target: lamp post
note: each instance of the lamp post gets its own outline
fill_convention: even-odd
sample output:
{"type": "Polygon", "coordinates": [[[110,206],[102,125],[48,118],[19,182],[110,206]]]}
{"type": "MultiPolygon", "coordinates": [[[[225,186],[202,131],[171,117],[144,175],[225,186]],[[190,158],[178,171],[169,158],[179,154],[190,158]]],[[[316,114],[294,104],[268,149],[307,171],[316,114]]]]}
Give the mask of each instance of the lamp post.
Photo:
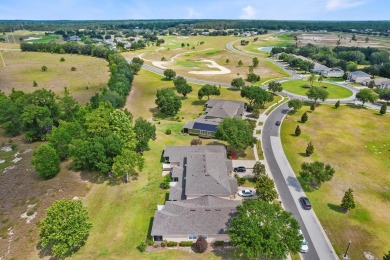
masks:
{"type": "Polygon", "coordinates": [[[344,255],[344,258],[346,258],[347,254],[348,251],[351,243],[351,240],[349,240],[347,248],[344,255]]]}

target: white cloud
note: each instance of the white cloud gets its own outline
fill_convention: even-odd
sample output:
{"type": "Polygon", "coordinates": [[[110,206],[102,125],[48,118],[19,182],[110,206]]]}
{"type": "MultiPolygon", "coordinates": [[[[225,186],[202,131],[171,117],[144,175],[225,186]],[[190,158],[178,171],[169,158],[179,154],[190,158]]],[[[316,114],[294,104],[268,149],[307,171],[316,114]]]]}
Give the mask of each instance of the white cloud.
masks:
{"type": "Polygon", "coordinates": [[[255,8],[254,8],[250,5],[247,6],[243,8],[242,9],[242,14],[240,15],[240,19],[252,19],[256,18],[255,15],[256,17],[256,12],[255,8]]]}
{"type": "Polygon", "coordinates": [[[201,16],[202,15],[198,12],[196,12],[194,8],[190,7],[187,10],[187,19],[189,19],[200,18],[201,16]]]}
{"type": "Polygon", "coordinates": [[[352,8],[363,5],[363,4],[367,3],[367,0],[328,0],[326,5],[326,9],[329,11],[331,11],[341,9],[347,9],[352,8]]]}

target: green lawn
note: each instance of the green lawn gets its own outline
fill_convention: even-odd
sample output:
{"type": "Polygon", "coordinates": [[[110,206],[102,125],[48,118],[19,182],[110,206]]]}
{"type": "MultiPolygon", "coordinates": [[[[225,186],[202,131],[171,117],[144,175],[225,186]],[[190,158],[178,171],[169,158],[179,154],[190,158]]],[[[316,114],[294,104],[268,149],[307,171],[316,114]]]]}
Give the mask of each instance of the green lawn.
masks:
{"type": "MultiPolygon", "coordinates": [[[[323,82],[320,85],[319,81],[314,83],[315,86],[319,86],[326,87],[326,89],[329,93],[328,99],[346,98],[349,97],[353,94],[350,90],[340,86],[329,83],[323,82]]],[[[282,85],[284,90],[288,92],[304,96],[306,96],[306,92],[309,91],[307,90],[309,89],[302,86],[309,85],[311,84],[307,81],[301,80],[293,80],[295,81],[291,81],[283,82],[282,85]]]]}
{"type": "Polygon", "coordinates": [[[62,39],[62,36],[58,35],[46,35],[48,36],[42,36],[40,39],[30,40],[26,42],[37,43],[47,43],[62,39]]]}
{"type": "Polygon", "coordinates": [[[338,110],[329,105],[321,105],[312,113],[308,113],[309,119],[305,124],[298,123],[302,114],[310,109],[305,105],[296,115],[288,115],[282,125],[281,134],[283,146],[289,161],[297,175],[302,162],[318,160],[328,163],[335,168],[336,172],[332,180],[322,185],[320,189],[313,191],[306,191],[316,213],[336,250],[339,256],[344,249],[348,240],[352,240],[351,250],[348,252],[352,259],[363,259],[363,252],[368,251],[373,253],[377,258],[381,258],[383,254],[389,250],[390,242],[390,206],[390,198],[389,194],[390,180],[389,170],[390,166],[390,137],[387,133],[390,128],[390,115],[380,116],[376,111],[360,108],[353,108],[343,105],[338,110]],[[349,188],[353,189],[357,207],[348,214],[341,213],[339,207],[343,194],[349,188]],[[315,150],[313,155],[309,158],[303,155],[309,140],[313,143],[315,150]],[[301,126],[302,134],[298,137],[293,135],[297,123],[301,126]]]}
{"type": "MultiPolygon", "coordinates": [[[[175,120],[159,119],[154,119],[157,131],[157,140],[150,142],[150,150],[144,153],[145,165],[138,179],[129,184],[109,185],[105,182],[94,185],[85,200],[93,226],[91,233],[86,244],[73,258],[78,259],[218,259],[222,257],[213,253],[197,254],[180,250],[166,250],[150,253],[140,253],[136,248],[147,236],[157,204],[164,204],[166,191],[158,187],[163,179],[161,173],[162,166],[160,160],[164,147],[170,145],[189,145],[194,136],[183,136],[180,132],[184,124],[189,120],[196,118],[202,111],[205,100],[198,101],[197,92],[200,86],[192,84],[194,91],[183,102],[182,108],[175,120]],[[167,129],[173,130],[171,135],[164,134],[167,129]]],[[[127,102],[127,108],[131,111],[135,118],[142,117],[152,121],[153,115],[156,111],[154,102],[157,89],[173,86],[172,81],[164,81],[161,76],[145,70],[141,70],[134,80],[133,91],[127,102]]],[[[220,98],[236,100],[242,100],[240,92],[222,88],[220,98]]],[[[247,159],[253,159],[253,149],[246,149],[247,159]]],[[[202,139],[203,146],[214,141],[213,139],[202,139]]]]}

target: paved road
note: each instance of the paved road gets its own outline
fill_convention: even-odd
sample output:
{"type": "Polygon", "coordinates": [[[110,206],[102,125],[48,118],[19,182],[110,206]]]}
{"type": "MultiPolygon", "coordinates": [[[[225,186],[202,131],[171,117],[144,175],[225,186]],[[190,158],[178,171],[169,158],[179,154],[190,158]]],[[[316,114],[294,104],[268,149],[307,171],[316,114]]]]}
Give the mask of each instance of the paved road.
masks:
{"type": "Polygon", "coordinates": [[[321,225],[316,216],[313,210],[308,211],[302,209],[298,201],[298,197],[305,196],[304,192],[299,183],[285,156],[280,140],[279,133],[279,127],[274,124],[277,120],[282,121],[289,109],[287,104],[283,104],[272,112],[265,121],[262,133],[262,144],[265,158],[271,172],[281,199],[285,209],[291,212],[298,221],[300,225],[305,237],[309,244],[309,252],[302,255],[303,259],[313,260],[316,259],[337,259],[332,246],[323,230],[321,225]]]}

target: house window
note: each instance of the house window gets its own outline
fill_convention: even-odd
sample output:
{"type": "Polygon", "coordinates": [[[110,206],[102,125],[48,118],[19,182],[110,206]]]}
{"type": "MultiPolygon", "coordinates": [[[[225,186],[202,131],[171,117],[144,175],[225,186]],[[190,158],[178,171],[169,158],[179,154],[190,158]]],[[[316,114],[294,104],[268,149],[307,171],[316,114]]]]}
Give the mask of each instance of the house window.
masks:
{"type": "Polygon", "coordinates": [[[203,130],[200,130],[200,134],[203,135],[207,135],[207,131],[203,130]]]}
{"type": "Polygon", "coordinates": [[[208,238],[208,235],[202,234],[204,235],[198,235],[198,237],[202,236],[203,237],[206,239],[208,238]]]}
{"type": "Polygon", "coordinates": [[[212,134],[213,136],[213,132],[209,131],[207,131],[207,135],[211,136],[212,134]]]}
{"type": "Polygon", "coordinates": [[[188,238],[189,236],[189,240],[193,240],[197,239],[197,235],[189,235],[188,238]]]}

